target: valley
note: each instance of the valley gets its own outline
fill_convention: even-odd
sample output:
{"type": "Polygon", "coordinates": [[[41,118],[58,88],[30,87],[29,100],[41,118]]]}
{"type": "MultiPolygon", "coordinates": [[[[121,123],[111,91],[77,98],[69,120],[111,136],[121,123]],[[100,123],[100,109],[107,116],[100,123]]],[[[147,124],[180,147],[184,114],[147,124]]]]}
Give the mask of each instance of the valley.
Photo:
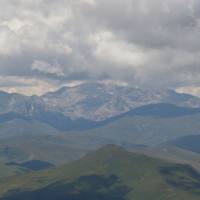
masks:
{"type": "MultiPolygon", "coordinates": [[[[65,115],[65,113],[53,108],[49,110],[45,108],[43,103],[39,105],[25,102],[26,107],[20,107],[20,111],[15,109],[0,114],[0,165],[2,174],[0,174],[0,195],[2,200],[17,200],[56,199],[63,200],[67,198],[74,200],[78,200],[91,198],[95,200],[115,198],[121,200],[131,199],[148,200],[158,198],[162,199],[179,200],[198,199],[200,179],[200,157],[198,143],[200,132],[200,108],[183,103],[189,99],[198,100],[197,97],[176,94],[172,103],[167,103],[169,99],[156,103],[149,102],[143,105],[121,112],[101,121],[88,117],[75,118],[65,115]],[[147,185],[151,185],[150,189],[147,185]]],[[[67,88],[59,90],[56,95],[62,94],[67,88]]],[[[94,95],[92,89],[88,95],[94,95]]],[[[49,97],[55,94],[51,93],[49,97]]]]}

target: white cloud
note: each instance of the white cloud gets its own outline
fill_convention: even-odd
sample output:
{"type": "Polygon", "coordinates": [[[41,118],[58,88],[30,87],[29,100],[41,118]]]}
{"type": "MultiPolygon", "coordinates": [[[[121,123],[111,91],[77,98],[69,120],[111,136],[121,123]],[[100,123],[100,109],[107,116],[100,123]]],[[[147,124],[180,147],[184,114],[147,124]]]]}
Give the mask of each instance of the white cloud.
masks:
{"type": "Polygon", "coordinates": [[[20,40],[15,33],[10,30],[6,27],[4,26],[0,26],[0,55],[4,56],[16,54],[20,51],[21,47],[22,43],[21,45],[20,40]]]}
{"type": "Polygon", "coordinates": [[[64,74],[60,65],[56,62],[55,61],[53,65],[48,63],[44,61],[36,60],[32,65],[32,70],[35,70],[42,73],[49,74],[54,74],[58,76],[64,76],[64,74]]]}
{"type": "Polygon", "coordinates": [[[176,89],[177,92],[182,93],[187,93],[195,96],[199,96],[200,98],[200,87],[192,86],[190,87],[181,87],[176,89]]]}
{"type": "Polygon", "coordinates": [[[127,43],[122,40],[117,39],[113,33],[109,31],[102,31],[94,34],[90,36],[91,43],[96,46],[94,53],[95,57],[100,60],[102,60],[109,63],[115,64],[116,67],[120,65],[122,67],[128,65],[128,66],[132,66],[133,68],[137,66],[138,68],[144,65],[146,58],[143,51],[138,47],[127,43]]]}
{"type": "Polygon", "coordinates": [[[37,95],[41,95],[46,92],[51,91],[53,91],[59,87],[57,86],[56,88],[56,85],[46,81],[40,80],[33,78],[20,78],[16,76],[8,76],[6,77],[0,76],[0,90],[12,93],[14,92],[16,93],[20,93],[31,96],[37,94],[37,95]]]}
{"type": "Polygon", "coordinates": [[[96,5],[96,0],[80,0],[81,3],[85,3],[93,6],[96,5]]]}

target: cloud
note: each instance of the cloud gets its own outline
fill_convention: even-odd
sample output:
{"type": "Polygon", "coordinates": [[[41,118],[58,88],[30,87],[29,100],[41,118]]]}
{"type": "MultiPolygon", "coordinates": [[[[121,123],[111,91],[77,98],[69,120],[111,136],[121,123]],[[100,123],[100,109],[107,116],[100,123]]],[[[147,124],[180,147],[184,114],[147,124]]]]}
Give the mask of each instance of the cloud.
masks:
{"type": "Polygon", "coordinates": [[[40,73],[49,74],[54,74],[58,76],[64,76],[64,74],[62,70],[61,66],[59,66],[59,64],[55,62],[54,65],[52,65],[48,63],[43,61],[35,60],[33,64],[32,65],[32,70],[34,70],[40,73]]]}
{"type": "Polygon", "coordinates": [[[192,86],[190,87],[181,87],[177,89],[177,92],[182,93],[189,93],[195,96],[200,96],[200,87],[192,86]]]}
{"type": "Polygon", "coordinates": [[[37,80],[34,87],[38,87],[38,83],[42,84],[41,88],[45,88],[49,84],[56,87],[70,81],[89,80],[101,80],[126,81],[138,86],[147,87],[190,88],[200,87],[199,79],[200,77],[200,43],[199,39],[200,25],[200,2],[196,0],[92,0],[60,0],[56,1],[50,0],[1,0],[0,4],[2,11],[0,14],[0,75],[6,77],[12,77],[17,80],[24,79],[24,84],[30,87],[28,80],[37,80]]]}
{"type": "Polygon", "coordinates": [[[96,44],[96,48],[94,52],[94,55],[98,60],[113,63],[116,67],[119,66],[123,67],[124,66],[131,66],[135,67],[143,65],[146,59],[146,57],[141,49],[135,45],[130,45],[122,40],[117,39],[112,32],[106,31],[102,31],[91,35],[91,42],[95,44],[96,44]]]}
{"type": "Polygon", "coordinates": [[[54,82],[54,84],[50,82],[49,83],[45,81],[32,78],[27,79],[25,78],[21,78],[13,76],[8,76],[6,77],[0,76],[0,90],[4,91],[9,92],[21,93],[27,95],[32,95],[36,94],[40,95],[46,92],[51,91],[52,91],[58,88],[54,82]]]}

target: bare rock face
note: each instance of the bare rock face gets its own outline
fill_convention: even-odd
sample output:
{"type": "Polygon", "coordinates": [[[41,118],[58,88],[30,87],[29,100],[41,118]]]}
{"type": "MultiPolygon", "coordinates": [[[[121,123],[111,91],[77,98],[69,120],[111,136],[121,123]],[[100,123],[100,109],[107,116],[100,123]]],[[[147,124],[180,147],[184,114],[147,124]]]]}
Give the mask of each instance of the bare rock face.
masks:
{"type": "Polygon", "coordinates": [[[55,92],[47,93],[41,97],[44,103],[47,110],[51,110],[61,112],[65,115],[74,118],[83,118],[97,121],[104,120],[111,117],[124,113],[130,110],[144,105],[158,103],[170,103],[175,105],[191,107],[200,107],[200,99],[196,97],[186,94],[179,94],[172,90],[150,90],[137,88],[130,86],[126,85],[122,85],[99,83],[86,83],[73,87],[64,87],[59,90],[55,92]]]}
{"type": "Polygon", "coordinates": [[[32,116],[35,113],[40,112],[45,109],[45,105],[41,97],[36,96],[32,96],[30,97],[14,93],[13,94],[9,94],[4,92],[0,92],[0,114],[3,114],[12,112],[20,114],[25,116],[28,117],[32,116]]]}

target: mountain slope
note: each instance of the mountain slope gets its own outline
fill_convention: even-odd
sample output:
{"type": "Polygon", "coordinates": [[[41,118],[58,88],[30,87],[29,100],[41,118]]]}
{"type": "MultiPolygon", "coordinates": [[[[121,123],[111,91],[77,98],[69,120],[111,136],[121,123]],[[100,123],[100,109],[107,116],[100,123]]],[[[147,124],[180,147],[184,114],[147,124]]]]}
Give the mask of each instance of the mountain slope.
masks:
{"type": "Polygon", "coordinates": [[[58,130],[59,131],[84,130],[95,128],[101,126],[105,123],[106,124],[107,122],[105,121],[101,122],[97,122],[85,119],[77,119],[72,120],[71,118],[67,117],[61,113],[57,112],[47,111],[39,111],[41,112],[34,113],[33,112],[31,116],[26,116],[22,114],[20,114],[13,112],[2,114],[0,116],[0,125],[14,120],[22,121],[23,119],[24,123],[34,124],[34,122],[36,122],[46,124],[58,130]]]}
{"type": "Polygon", "coordinates": [[[18,137],[22,135],[30,135],[34,134],[39,135],[37,134],[46,135],[55,135],[59,133],[59,131],[45,123],[40,122],[36,120],[31,120],[31,121],[20,119],[16,119],[2,123],[0,123],[0,138],[18,137]]]}
{"type": "Polygon", "coordinates": [[[4,161],[0,160],[0,180],[4,180],[10,177],[12,177],[18,175],[22,175],[24,173],[28,172],[28,170],[29,169],[18,166],[10,166],[6,165],[4,161]]]}
{"type": "Polygon", "coordinates": [[[199,193],[200,175],[190,167],[185,165],[178,165],[136,154],[130,153],[116,146],[106,146],[106,147],[94,153],[92,153],[80,160],[53,170],[16,177],[0,183],[0,194],[3,200],[29,200],[38,199],[61,200],[68,199],[79,200],[83,199],[87,200],[91,199],[98,200],[103,199],[107,200],[111,199],[126,200],[138,199],[143,200],[152,200],[156,199],[167,200],[195,200],[199,199],[199,193]]]}
{"type": "Polygon", "coordinates": [[[178,138],[172,141],[170,141],[166,144],[170,144],[186,150],[188,150],[196,153],[200,153],[200,135],[189,135],[191,136],[187,136],[179,138],[178,138]]]}
{"type": "Polygon", "coordinates": [[[34,171],[38,171],[47,169],[55,167],[54,166],[54,165],[48,162],[39,160],[28,160],[30,161],[20,162],[22,163],[12,162],[6,163],[7,166],[13,166],[20,167],[30,170],[34,171]]]}
{"type": "Polygon", "coordinates": [[[195,153],[191,151],[174,146],[170,144],[163,144],[153,147],[147,147],[138,149],[134,148],[129,148],[130,151],[145,155],[155,158],[157,158],[169,161],[174,163],[191,165],[193,167],[197,170],[200,171],[200,155],[199,153],[195,153]]]}
{"type": "Polygon", "coordinates": [[[46,108],[54,111],[61,112],[65,115],[74,118],[82,118],[99,121],[103,120],[119,115],[135,108],[143,106],[148,104],[167,103],[187,107],[200,107],[200,99],[196,97],[187,94],[183,94],[177,93],[172,90],[158,90],[154,89],[148,90],[149,89],[136,88],[129,85],[122,85],[110,84],[95,82],[90,82],[88,83],[84,83],[74,87],[64,87],[57,91],[45,94],[42,97],[43,102],[45,102],[46,108]]]}
{"type": "MultiPolygon", "coordinates": [[[[72,119],[85,119],[93,121],[101,121],[109,118],[114,117],[131,110],[148,104],[167,103],[185,107],[200,107],[200,98],[185,94],[176,93],[174,90],[163,90],[135,88],[135,87],[128,85],[111,84],[95,82],[88,82],[72,87],[64,87],[54,92],[50,92],[41,96],[31,96],[31,97],[13,93],[0,92],[0,115],[11,113],[13,113],[22,117],[32,117],[46,112],[53,113],[58,113],[72,119]]],[[[12,117],[11,115],[6,117],[12,117]]]]}
{"type": "Polygon", "coordinates": [[[127,116],[130,117],[139,116],[143,117],[166,118],[173,118],[186,116],[193,115],[200,113],[200,108],[195,108],[181,107],[170,104],[164,103],[159,104],[152,104],[143,106],[132,110],[128,112],[118,116],[110,118],[106,120],[98,122],[80,118],[81,119],[72,119],[59,112],[51,111],[42,111],[42,110],[32,114],[31,116],[27,116],[13,112],[2,114],[0,116],[0,125],[17,119],[19,121],[24,121],[24,124],[33,124],[37,122],[42,124],[46,124],[47,128],[49,126],[60,131],[82,131],[102,127],[122,118],[127,116]]]}
{"type": "Polygon", "coordinates": [[[98,138],[102,138],[114,141],[128,142],[131,143],[149,145],[157,145],[172,140],[189,135],[196,135],[200,134],[200,123],[199,125],[200,117],[199,109],[179,107],[173,105],[167,104],[152,104],[135,109],[119,116],[111,120],[106,124],[98,128],[82,132],[87,136],[91,136],[92,135],[98,138]]]}
{"type": "Polygon", "coordinates": [[[128,112],[121,116],[127,116],[125,115],[132,116],[151,116],[161,118],[168,118],[179,117],[183,116],[192,115],[200,113],[200,108],[193,108],[176,106],[172,104],[164,103],[161,103],[157,104],[151,104],[140,107],[132,110],[128,112]]]}
{"type": "Polygon", "coordinates": [[[25,116],[30,116],[34,113],[36,113],[40,111],[40,110],[44,110],[45,108],[43,100],[40,97],[36,96],[31,96],[31,97],[19,94],[13,93],[0,92],[0,114],[12,113],[16,113],[25,116]]]}
{"type": "MultiPolygon", "coordinates": [[[[75,159],[77,159],[86,154],[85,153],[94,148],[90,143],[90,139],[85,139],[80,137],[78,138],[70,136],[63,137],[62,135],[53,136],[49,135],[34,134],[32,135],[23,135],[15,137],[5,138],[0,140],[0,156],[4,161],[5,163],[14,162],[23,162],[31,160],[41,160],[56,164],[61,164],[66,163],[75,159]]],[[[94,144],[98,148],[98,144],[94,144]]],[[[101,143],[101,141],[98,142],[101,143]]]]}
{"type": "MultiPolygon", "coordinates": [[[[70,145],[70,142],[76,146],[79,145],[79,147],[93,146],[100,147],[99,144],[116,144],[125,145],[129,144],[132,145],[136,144],[143,145],[155,145],[163,143],[182,137],[190,135],[196,135],[200,134],[200,126],[199,122],[200,118],[199,108],[190,108],[180,107],[169,104],[151,104],[153,105],[148,105],[138,108],[116,117],[100,122],[93,122],[89,120],[80,119],[78,120],[72,120],[62,114],[55,112],[46,112],[36,115],[32,115],[33,119],[29,118],[23,119],[17,119],[0,123],[0,138],[13,138],[17,145],[19,141],[17,137],[22,136],[21,139],[27,135],[31,136],[29,141],[35,141],[34,136],[35,134],[37,139],[40,135],[41,140],[37,140],[42,142],[43,135],[49,136],[64,135],[61,137],[65,138],[62,143],[66,142],[66,146],[70,145]]],[[[8,144],[10,144],[10,140],[4,142],[8,144]]]]}

